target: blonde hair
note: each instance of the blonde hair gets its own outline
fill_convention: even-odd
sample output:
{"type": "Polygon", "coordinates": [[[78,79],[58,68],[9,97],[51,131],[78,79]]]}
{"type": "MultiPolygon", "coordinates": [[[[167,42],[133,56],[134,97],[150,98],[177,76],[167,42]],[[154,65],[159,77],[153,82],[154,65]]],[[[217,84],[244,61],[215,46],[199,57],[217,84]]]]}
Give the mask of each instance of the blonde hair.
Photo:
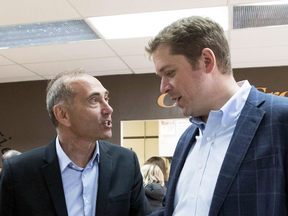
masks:
{"type": "Polygon", "coordinates": [[[141,171],[143,178],[144,186],[145,186],[150,183],[158,183],[164,186],[164,176],[159,166],[158,166],[154,164],[147,164],[141,167],[141,171]]]}
{"type": "Polygon", "coordinates": [[[161,169],[164,176],[164,181],[168,181],[167,169],[164,159],[162,157],[154,156],[150,158],[144,163],[144,165],[149,164],[154,164],[158,166],[159,166],[160,170],[161,169]]]}

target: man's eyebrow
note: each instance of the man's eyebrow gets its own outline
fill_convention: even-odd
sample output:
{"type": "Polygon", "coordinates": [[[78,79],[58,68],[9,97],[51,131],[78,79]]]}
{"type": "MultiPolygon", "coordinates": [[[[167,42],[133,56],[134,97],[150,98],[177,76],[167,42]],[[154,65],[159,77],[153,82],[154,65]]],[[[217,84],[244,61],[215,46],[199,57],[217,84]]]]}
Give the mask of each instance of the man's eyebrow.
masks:
{"type": "Polygon", "coordinates": [[[159,69],[159,71],[160,73],[167,69],[168,68],[173,66],[171,65],[166,65],[162,67],[159,69]]]}
{"type": "MultiPolygon", "coordinates": [[[[92,97],[96,96],[97,97],[101,96],[101,93],[97,92],[94,92],[92,93],[86,98],[89,99],[92,97]]],[[[109,92],[108,90],[107,91],[106,90],[104,94],[106,95],[104,96],[108,96],[109,92]]]]}
{"type": "Polygon", "coordinates": [[[161,79],[161,75],[160,74],[164,72],[167,68],[172,67],[172,65],[166,65],[162,67],[161,67],[158,72],[156,70],[156,75],[160,77],[161,79]]]}
{"type": "Polygon", "coordinates": [[[95,96],[98,97],[100,96],[100,93],[98,92],[94,92],[90,94],[87,98],[87,99],[91,99],[90,98],[95,96]]]}

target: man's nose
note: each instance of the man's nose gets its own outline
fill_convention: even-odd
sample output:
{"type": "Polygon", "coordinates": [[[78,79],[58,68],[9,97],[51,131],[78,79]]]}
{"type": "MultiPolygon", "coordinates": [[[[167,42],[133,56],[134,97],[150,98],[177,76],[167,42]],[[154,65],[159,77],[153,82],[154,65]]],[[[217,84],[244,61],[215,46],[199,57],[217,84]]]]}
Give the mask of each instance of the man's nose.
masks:
{"type": "Polygon", "coordinates": [[[160,91],[162,94],[168,93],[171,89],[171,86],[169,82],[166,78],[162,78],[161,80],[160,91]]]}
{"type": "Polygon", "coordinates": [[[102,114],[107,114],[111,115],[113,113],[113,109],[108,102],[109,101],[105,101],[105,104],[103,108],[102,109],[102,114]]]}

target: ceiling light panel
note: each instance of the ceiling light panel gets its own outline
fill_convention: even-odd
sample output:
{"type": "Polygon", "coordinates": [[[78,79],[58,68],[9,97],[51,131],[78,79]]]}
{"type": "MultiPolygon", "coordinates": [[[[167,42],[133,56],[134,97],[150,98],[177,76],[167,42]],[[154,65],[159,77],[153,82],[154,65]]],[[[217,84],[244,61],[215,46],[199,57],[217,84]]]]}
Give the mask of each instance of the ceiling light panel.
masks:
{"type": "Polygon", "coordinates": [[[85,21],[81,19],[76,19],[78,20],[58,21],[54,22],[38,23],[19,25],[6,26],[0,27],[0,47],[20,47],[42,45],[75,42],[79,41],[96,40],[100,37],[89,27],[85,21]]]}
{"type": "Polygon", "coordinates": [[[217,22],[222,26],[224,30],[228,30],[228,9],[227,5],[222,7],[214,7],[206,8],[190,9],[182,10],[166,11],[145,13],[131,14],[112,16],[94,17],[88,19],[92,24],[106,39],[135,38],[140,37],[145,37],[156,36],[158,32],[166,26],[177,20],[181,18],[188,17],[194,15],[198,16],[209,17],[217,22]]]}
{"type": "Polygon", "coordinates": [[[233,29],[255,28],[260,27],[275,26],[284,25],[288,25],[288,16],[287,18],[288,10],[288,1],[282,1],[280,2],[270,2],[262,3],[247,5],[241,5],[233,6],[233,29]]]}

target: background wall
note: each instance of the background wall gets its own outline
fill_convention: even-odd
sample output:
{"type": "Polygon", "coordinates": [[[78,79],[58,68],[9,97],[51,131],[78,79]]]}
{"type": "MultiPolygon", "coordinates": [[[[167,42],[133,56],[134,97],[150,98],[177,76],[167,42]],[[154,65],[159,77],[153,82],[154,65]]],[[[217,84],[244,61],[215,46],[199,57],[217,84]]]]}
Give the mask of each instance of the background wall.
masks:
{"type": "MultiPolygon", "coordinates": [[[[7,83],[0,84],[0,151],[4,148],[9,148],[24,152],[34,148],[46,145],[57,134],[48,116],[45,105],[45,91],[48,81],[31,81],[29,82],[7,83]]],[[[120,145],[120,124],[121,120],[143,120],[160,119],[183,118],[182,111],[178,107],[166,108],[161,107],[156,103],[160,94],[159,90],[160,86],[160,78],[154,74],[103,76],[98,78],[110,93],[110,103],[114,110],[112,117],[113,125],[113,136],[109,141],[120,145]]],[[[288,96],[284,91],[288,91],[288,67],[234,69],[234,76],[237,81],[248,79],[252,85],[263,88],[267,93],[271,92],[288,96]]],[[[165,101],[166,106],[174,103],[166,96],[165,101]]],[[[0,160],[0,167],[2,163],[0,160]]]]}

